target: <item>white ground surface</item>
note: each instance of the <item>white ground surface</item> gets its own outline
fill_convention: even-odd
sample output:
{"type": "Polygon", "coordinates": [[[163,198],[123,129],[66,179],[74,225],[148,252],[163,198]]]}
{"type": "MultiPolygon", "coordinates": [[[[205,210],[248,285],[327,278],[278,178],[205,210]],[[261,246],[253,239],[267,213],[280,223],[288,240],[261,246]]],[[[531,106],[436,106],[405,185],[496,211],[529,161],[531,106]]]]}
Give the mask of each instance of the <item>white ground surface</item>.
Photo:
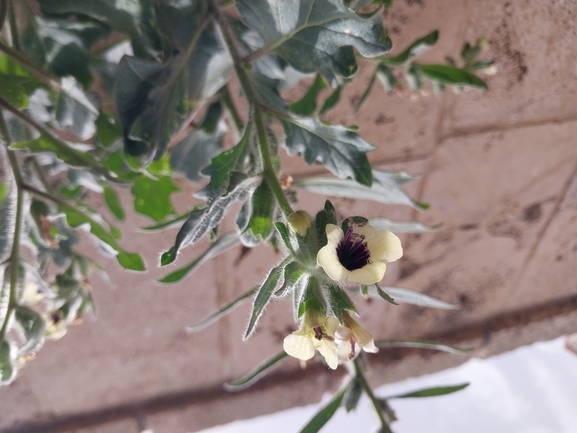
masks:
{"type": "MultiPolygon", "coordinates": [[[[400,419],[391,426],[396,433],[577,433],[577,355],[565,349],[563,337],[549,342],[538,343],[483,360],[474,359],[456,368],[379,387],[375,393],[379,396],[395,395],[428,387],[452,385],[470,382],[470,387],[457,393],[441,397],[392,400],[391,405],[400,419]]],[[[256,418],[232,423],[204,430],[200,433],[293,433],[313,416],[318,406],[311,405],[256,418]]],[[[375,432],[378,423],[366,398],[363,398],[355,413],[347,414],[341,409],[323,429],[321,433],[375,432]]],[[[330,398],[326,394],[322,401],[326,401],[330,398]]]]}

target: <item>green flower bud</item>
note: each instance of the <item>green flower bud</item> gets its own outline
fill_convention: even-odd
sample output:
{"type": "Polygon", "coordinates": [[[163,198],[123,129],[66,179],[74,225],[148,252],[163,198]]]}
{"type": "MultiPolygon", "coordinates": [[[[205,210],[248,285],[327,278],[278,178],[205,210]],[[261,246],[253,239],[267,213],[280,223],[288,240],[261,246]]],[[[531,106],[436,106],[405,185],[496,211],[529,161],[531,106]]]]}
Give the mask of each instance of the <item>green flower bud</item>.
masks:
{"type": "Polygon", "coordinates": [[[306,212],[302,210],[298,210],[290,215],[288,219],[288,224],[291,230],[298,236],[303,238],[306,237],[308,231],[312,225],[312,221],[310,215],[306,212]]]}

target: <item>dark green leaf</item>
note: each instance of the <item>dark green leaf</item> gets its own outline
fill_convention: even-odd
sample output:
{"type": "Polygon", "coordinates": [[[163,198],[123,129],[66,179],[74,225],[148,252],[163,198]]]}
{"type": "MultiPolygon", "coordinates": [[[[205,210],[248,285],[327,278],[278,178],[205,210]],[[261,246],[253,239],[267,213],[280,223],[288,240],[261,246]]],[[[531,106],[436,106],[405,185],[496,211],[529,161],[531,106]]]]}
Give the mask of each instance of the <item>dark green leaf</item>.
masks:
{"type": "Polygon", "coordinates": [[[288,103],[280,96],[278,88],[279,82],[278,80],[271,79],[258,73],[248,72],[248,75],[256,91],[257,97],[261,103],[275,111],[282,113],[286,112],[288,108],[288,103]]]}
{"type": "Polygon", "coordinates": [[[356,104],[353,110],[353,113],[356,114],[360,109],[368,97],[371,93],[376,77],[377,77],[378,67],[376,67],[370,77],[363,93],[356,104]]]}
{"type": "Polygon", "coordinates": [[[286,265],[284,269],[284,277],[282,286],[273,294],[277,297],[283,297],[288,295],[294,290],[294,286],[304,273],[304,271],[299,263],[294,261],[286,265]]]}
{"type": "Polygon", "coordinates": [[[375,345],[382,348],[401,347],[425,349],[436,350],[451,353],[464,355],[469,353],[475,349],[473,348],[461,348],[454,346],[447,345],[429,341],[415,340],[381,340],[375,341],[375,345]]]}
{"type": "Polygon", "coordinates": [[[209,165],[212,159],[221,152],[223,144],[222,141],[222,135],[216,136],[210,136],[200,129],[194,130],[172,150],[170,157],[170,164],[175,172],[184,174],[187,178],[193,182],[198,182],[202,181],[206,178],[201,175],[201,170],[209,165]]]}
{"type": "Polygon", "coordinates": [[[390,64],[396,66],[404,66],[416,57],[431,47],[437,42],[439,32],[436,30],[421,38],[420,38],[415,41],[400,54],[394,57],[386,58],[384,63],[390,64]]]}
{"type": "Polygon", "coordinates": [[[14,380],[17,371],[17,367],[13,356],[12,355],[13,349],[7,341],[2,339],[0,342],[0,385],[5,385],[10,383],[14,380]]]}
{"type": "Polygon", "coordinates": [[[31,353],[35,351],[42,345],[44,333],[46,326],[44,319],[35,311],[23,306],[18,306],[15,310],[15,320],[20,326],[23,332],[26,341],[23,346],[19,348],[20,355],[21,354],[31,353]]]}
{"type": "Polygon", "coordinates": [[[175,254],[177,254],[182,247],[196,242],[219,224],[227,210],[236,200],[241,199],[262,179],[255,177],[248,178],[243,174],[232,172],[230,178],[228,189],[225,193],[213,199],[208,206],[202,209],[192,211],[177,235],[175,242],[175,254]]]}
{"type": "Polygon", "coordinates": [[[307,164],[320,163],[341,179],[351,178],[364,185],[370,186],[372,182],[371,166],[365,153],[376,149],[364,140],[356,133],[340,125],[324,126],[318,120],[311,118],[298,119],[292,118],[281,121],[286,135],[286,145],[290,155],[301,154],[307,164]]]}
{"type": "Polygon", "coordinates": [[[68,224],[72,227],[78,227],[84,224],[90,224],[90,232],[96,236],[102,242],[113,250],[120,265],[127,269],[139,271],[145,271],[146,267],[140,255],[136,253],[129,253],[123,250],[118,243],[115,237],[92,217],[87,214],[76,209],[68,205],[61,204],[58,210],[66,214],[68,224]]]}
{"type": "Polygon", "coordinates": [[[103,196],[108,207],[113,214],[118,220],[123,221],[125,217],[124,208],[123,210],[122,204],[114,188],[107,184],[104,188],[103,196]]]}
{"type": "Polygon", "coordinates": [[[166,5],[160,5],[156,8],[160,29],[166,34],[171,53],[162,65],[150,61],[124,56],[118,67],[115,99],[125,139],[125,149],[131,155],[138,158],[140,164],[148,164],[152,158],[158,159],[163,155],[172,136],[179,128],[191,110],[213,95],[227,82],[232,63],[226,51],[221,46],[211,25],[202,30],[204,14],[202,5],[198,2],[191,5],[183,5],[181,9],[166,5]]]}
{"type": "Polygon", "coordinates": [[[88,98],[74,78],[70,77],[63,77],[61,81],[61,87],[62,91],[58,95],[55,114],[56,119],[60,127],[69,129],[81,139],[86,140],[92,137],[96,131],[96,126],[95,122],[99,115],[99,111],[95,106],[88,98]]]}
{"type": "Polygon", "coordinates": [[[242,172],[244,167],[245,160],[247,155],[251,138],[251,123],[249,122],[241,140],[238,144],[229,150],[223,152],[219,155],[213,158],[211,164],[201,171],[203,175],[210,177],[210,181],[207,186],[197,193],[196,197],[209,201],[226,192],[229,186],[230,176],[230,172],[242,172]]]}
{"type": "Polygon", "coordinates": [[[297,115],[304,116],[310,116],[315,112],[316,108],[316,100],[320,91],[327,87],[324,81],[321,76],[317,74],[311,86],[303,97],[299,100],[290,104],[290,111],[297,115]]]}
{"type": "Polygon", "coordinates": [[[263,363],[256,368],[245,376],[233,382],[227,383],[224,386],[225,389],[229,391],[239,391],[246,388],[250,386],[267,374],[281,361],[288,355],[283,351],[263,363]]]}
{"type": "Polygon", "coordinates": [[[0,268],[0,275],[2,278],[0,281],[0,329],[5,321],[8,310],[10,295],[10,276],[9,265],[4,268],[0,268]]]}
{"type": "Polygon", "coordinates": [[[295,310],[297,313],[298,317],[302,317],[306,311],[313,310],[319,312],[326,317],[327,306],[325,297],[323,296],[323,292],[317,279],[311,276],[308,279],[304,278],[301,281],[305,283],[304,290],[295,290],[295,310]],[[302,295],[298,296],[300,292],[302,295]]]}
{"type": "Polygon", "coordinates": [[[461,69],[445,65],[438,65],[434,64],[430,65],[426,65],[414,64],[415,69],[432,80],[435,80],[448,85],[466,85],[481,88],[486,90],[487,86],[485,82],[475,75],[461,69]]]}
{"type": "Polygon", "coordinates": [[[284,269],[285,264],[281,262],[281,265],[275,267],[271,270],[263,283],[258,290],[254,300],[250,317],[249,323],[245,332],[244,339],[249,338],[252,333],[257,322],[271,298],[277,286],[284,269]]]}
{"type": "Polygon", "coordinates": [[[324,209],[320,211],[316,214],[314,222],[317,236],[318,236],[318,247],[321,248],[327,244],[326,227],[327,224],[337,224],[337,216],[336,211],[332,204],[329,200],[326,199],[324,209]]]}
{"type": "Polygon", "coordinates": [[[361,396],[363,392],[362,386],[358,380],[352,380],[350,384],[347,388],[344,398],[344,405],[347,412],[350,412],[356,409],[361,396]]]}
{"type": "Polygon", "coordinates": [[[202,122],[199,126],[207,135],[212,136],[217,132],[217,128],[220,121],[223,115],[224,111],[222,102],[220,100],[210,104],[207,109],[205,116],[202,122]]]}
{"type": "Polygon", "coordinates": [[[142,176],[134,182],[131,191],[134,197],[134,209],[138,212],[147,216],[158,222],[163,220],[167,217],[176,214],[171,202],[171,194],[180,190],[174,183],[171,175],[163,175],[156,178],[151,178],[147,176],[142,176]]]}
{"type": "MultiPolygon", "coordinates": [[[[212,243],[210,245],[208,249],[188,265],[173,272],[158,281],[162,283],[171,283],[179,281],[192,272],[202,264],[214,257],[225,252],[239,243],[239,236],[235,233],[226,233],[212,243]]],[[[161,258],[161,267],[173,262],[168,260],[173,257],[171,255],[164,258],[163,256],[164,262],[161,258]]]]}
{"type": "Polygon", "coordinates": [[[246,299],[253,296],[256,292],[257,288],[254,288],[243,294],[226,305],[222,307],[216,312],[206,319],[202,321],[196,325],[192,326],[186,328],[188,332],[196,332],[201,330],[205,328],[218,320],[222,317],[229,313],[237,306],[246,299]]]}
{"type": "Polygon", "coordinates": [[[154,0],[127,0],[120,2],[113,0],[93,0],[89,1],[67,0],[39,0],[43,12],[50,14],[63,14],[76,13],[88,16],[105,24],[119,32],[127,34],[131,37],[133,48],[136,56],[154,58],[162,52],[161,40],[157,32],[157,25],[155,21],[154,0]]]}
{"type": "Polygon", "coordinates": [[[95,121],[96,129],[96,133],[95,137],[103,146],[108,147],[115,143],[119,139],[122,137],[122,131],[116,119],[112,116],[102,111],[99,116],[95,121]]]}
{"type": "Polygon", "coordinates": [[[469,386],[469,383],[466,383],[458,385],[440,387],[428,388],[403,394],[387,397],[387,399],[402,398],[430,397],[432,397],[450,394],[461,390],[469,386]]]}
{"type": "Polygon", "coordinates": [[[333,92],[324,102],[319,112],[319,116],[322,116],[327,112],[334,108],[338,103],[339,102],[342,88],[343,87],[339,85],[333,92]]]}
{"type": "Polygon", "coordinates": [[[73,76],[85,86],[89,86],[92,80],[92,75],[90,69],[90,61],[89,48],[99,39],[105,37],[108,33],[108,28],[97,22],[92,21],[74,22],[68,20],[43,18],[36,15],[28,14],[28,26],[22,36],[22,46],[27,55],[31,57],[37,65],[60,77],[73,76]]]}
{"type": "Polygon", "coordinates": [[[299,433],[315,433],[319,432],[324,425],[330,420],[335,413],[339,407],[343,399],[346,389],[344,389],[334,396],[332,400],[319,411],[307,424],[299,433]]]}
{"type": "Polygon", "coordinates": [[[422,79],[420,72],[415,66],[416,65],[412,65],[406,69],[405,73],[405,77],[408,83],[410,91],[414,91],[421,88],[423,84],[422,79]]]}
{"type": "Polygon", "coordinates": [[[345,6],[341,0],[307,0],[296,2],[281,0],[246,0],[237,4],[242,20],[250,28],[258,32],[263,39],[268,51],[273,50],[283,57],[294,68],[303,72],[320,72],[333,87],[340,78],[352,76],[358,70],[354,56],[353,47],[364,57],[375,57],[386,53],[391,47],[391,42],[382,26],[380,13],[367,20],[345,6]]]}
{"type": "Polygon", "coordinates": [[[370,188],[359,184],[350,180],[320,177],[301,180],[293,182],[294,186],[301,187],[321,195],[359,199],[371,200],[383,203],[408,205],[420,210],[423,209],[421,205],[410,198],[400,187],[407,181],[405,172],[386,172],[377,170],[373,170],[373,183],[370,188]]]}

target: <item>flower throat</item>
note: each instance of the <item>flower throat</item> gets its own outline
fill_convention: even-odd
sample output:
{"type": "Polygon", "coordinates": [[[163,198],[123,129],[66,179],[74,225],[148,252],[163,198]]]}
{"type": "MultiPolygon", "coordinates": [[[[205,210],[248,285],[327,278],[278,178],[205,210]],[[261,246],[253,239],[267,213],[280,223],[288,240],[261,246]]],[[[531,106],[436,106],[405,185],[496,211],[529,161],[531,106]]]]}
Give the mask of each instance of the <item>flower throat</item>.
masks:
{"type": "Polygon", "coordinates": [[[369,263],[370,253],[364,240],[364,236],[353,233],[352,227],[349,227],[344,238],[337,247],[337,255],[340,262],[347,270],[351,271],[362,268],[369,263]]]}

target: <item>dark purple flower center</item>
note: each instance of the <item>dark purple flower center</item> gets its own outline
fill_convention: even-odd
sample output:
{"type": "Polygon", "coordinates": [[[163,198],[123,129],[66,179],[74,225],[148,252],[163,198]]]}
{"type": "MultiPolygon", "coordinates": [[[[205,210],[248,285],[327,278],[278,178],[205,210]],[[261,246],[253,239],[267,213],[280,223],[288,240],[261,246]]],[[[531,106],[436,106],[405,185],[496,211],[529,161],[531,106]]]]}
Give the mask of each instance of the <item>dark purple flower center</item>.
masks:
{"type": "Polygon", "coordinates": [[[337,255],[340,262],[347,270],[352,271],[362,268],[370,262],[370,254],[363,236],[358,234],[354,233],[352,227],[349,227],[344,238],[337,247],[337,255]]]}

